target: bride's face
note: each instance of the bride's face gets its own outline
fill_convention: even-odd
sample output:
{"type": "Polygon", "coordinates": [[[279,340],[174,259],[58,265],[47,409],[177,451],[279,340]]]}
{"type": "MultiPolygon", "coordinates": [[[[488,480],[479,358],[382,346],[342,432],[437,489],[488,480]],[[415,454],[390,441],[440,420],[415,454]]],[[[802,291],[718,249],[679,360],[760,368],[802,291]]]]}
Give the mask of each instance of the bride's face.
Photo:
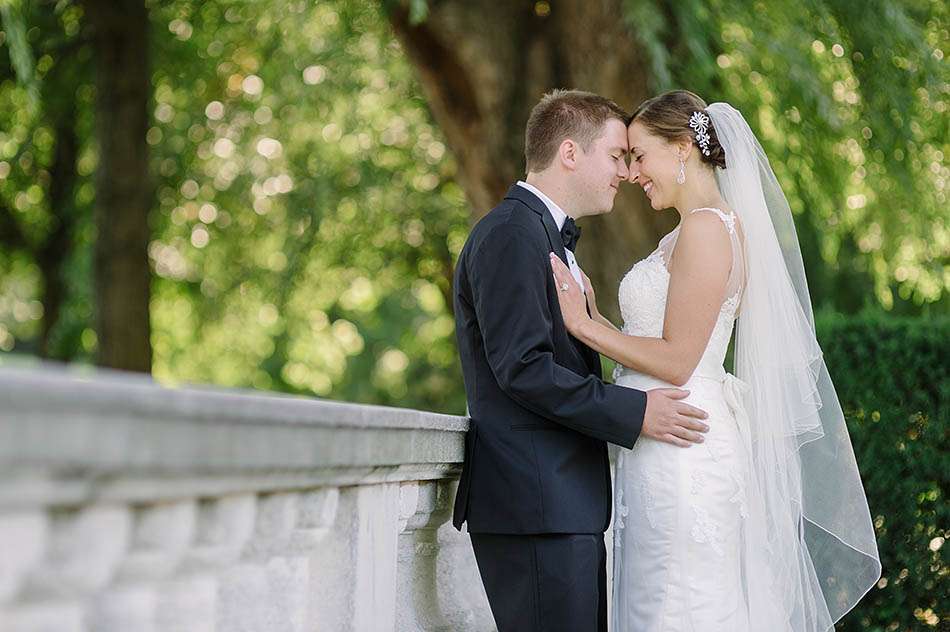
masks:
{"type": "Polygon", "coordinates": [[[676,145],[669,143],[664,139],[651,133],[636,120],[628,129],[628,138],[630,149],[630,170],[629,181],[640,186],[649,200],[653,209],[660,210],[673,206],[674,195],[677,191],[676,177],[679,169],[679,162],[676,145]]]}

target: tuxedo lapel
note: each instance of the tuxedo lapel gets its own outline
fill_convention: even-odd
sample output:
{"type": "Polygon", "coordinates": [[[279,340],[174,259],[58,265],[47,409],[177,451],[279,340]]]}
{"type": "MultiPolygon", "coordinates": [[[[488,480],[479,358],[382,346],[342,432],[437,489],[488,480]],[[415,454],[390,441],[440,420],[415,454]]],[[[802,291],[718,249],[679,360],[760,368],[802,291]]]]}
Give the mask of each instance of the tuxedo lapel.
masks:
{"type": "MultiPolygon", "coordinates": [[[[560,232],[553,217],[543,201],[530,191],[521,186],[515,184],[508,191],[506,198],[520,201],[532,211],[540,216],[551,248],[566,266],[569,266],[560,232]]],[[[591,372],[599,378],[602,377],[599,354],[573,336],[569,334],[573,344],[585,360],[591,372]]],[[[588,307],[588,316],[590,312],[588,307]]]]}
{"type": "Polygon", "coordinates": [[[521,186],[515,184],[508,191],[506,198],[520,201],[541,218],[551,249],[563,261],[565,265],[569,265],[567,261],[566,253],[559,230],[553,217],[545,205],[535,194],[521,186]]]}

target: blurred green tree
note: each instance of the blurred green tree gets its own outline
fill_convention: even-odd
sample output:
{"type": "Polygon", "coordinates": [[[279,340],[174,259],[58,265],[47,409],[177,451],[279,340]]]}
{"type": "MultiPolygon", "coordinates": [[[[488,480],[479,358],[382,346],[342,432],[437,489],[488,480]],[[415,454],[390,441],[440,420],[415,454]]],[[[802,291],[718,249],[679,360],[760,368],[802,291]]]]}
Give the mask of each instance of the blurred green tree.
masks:
{"type": "Polygon", "coordinates": [[[81,201],[89,191],[80,189],[82,177],[77,171],[82,123],[80,116],[83,83],[90,73],[89,58],[79,32],[76,12],[57,12],[50,3],[34,4],[6,3],[0,12],[11,55],[0,56],[0,77],[18,76],[18,82],[7,81],[5,90],[0,90],[5,115],[3,123],[4,153],[0,168],[0,184],[8,194],[0,198],[0,264],[6,284],[3,308],[7,317],[0,324],[0,348],[10,348],[14,336],[21,338],[26,347],[44,358],[71,359],[73,344],[63,344],[63,334],[72,327],[62,322],[63,313],[76,310],[69,299],[70,263],[81,229],[81,201]],[[39,331],[35,334],[22,326],[39,320],[39,331]],[[32,24],[33,44],[27,42],[27,23],[32,24]],[[35,284],[35,293],[28,289],[35,284]]]}
{"type": "MultiPolygon", "coordinates": [[[[651,94],[676,87],[689,88],[711,101],[727,100],[743,111],[761,140],[791,201],[807,257],[806,264],[816,304],[854,312],[869,303],[916,313],[928,305],[945,309],[950,243],[947,209],[948,80],[941,47],[947,40],[947,3],[827,0],[778,5],[757,0],[631,0],[498,3],[482,0],[384,0],[382,4],[417,73],[435,116],[460,164],[460,178],[476,218],[488,211],[522,172],[523,127],[529,110],[543,92],[556,87],[574,87],[603,93],[631,109],[651,94]]],[[[630,262],[647,254],[670,225],[672,214],[651,214],[641,195],[628,192],[617,201],[617,213],[584,221],[596,236],[581,243],[579,258],[604,296],[611,295],[630,262]]]]}
{"type": "MultiPolygon", "coordinates": [[[[537,97],[553,86],[576,86],[606,93],[629,107],[658,90],[681,85],[742,108],[762,139],[795,209],[816,305],[851,313],[870,301],[909,314],[946,309],[948,239],[945,212],[947,83],[939,44],[946,39],[946,8],[938,3],[883,4],[807,3],[798,9],[743,3],[545,3],[384,3],[210,0],[148,1],[148,119],[144,131],[112,124],[147,143],[150,169],[133,191],[151,195],[147,245],[154,374],[164,381],[192,381],[272,389],[344,399],[462,412],[465,404],[455,358],[450,295],[451,269],[473,219],[488,210],[521,171],[523,122],[537,97]],[[890,26],[875,40],[874,20],[890,26]]],[[[6,2],[0,54],[0,349],[85,361],[95,359],[103,340],[94,316],[96,234],[95,189],[117,165],[104,169],[98,141],[93,15],[83,2],[6,2]]],[[[630,264],[671,227],[672,215],[649,212],[636,188],[626,187],[614,214],[591,221],[579,256],[606,298],[630,264]]]]}
{"type": "Polygon", "coordinates": [[[149,234],[147,216],[153,198],[149,180],[145,134],[149,88],[146,56],[148,15],[142,2],[102,3],[91,0],[80,7],[67,2],[4,3],[2,14],[5,31],[11,34],[5,77],[15,70],[21,91],[14,86],[5,94],[17,107],[11,113],[7,157],[0,169],[14,189],[13,204],[0,203],[0,232],[12,264],[31,262],[26,268],[39,268],[41,295],[14,319],[19,322],[42,320],[35,351],[42,357],[69,359],[75,355],[75,336],[65,336],[65,346],[55,339],[67,294],[69,260],[80,233],[83,216],[89,217],[89,190],[77,191],[78,170],[96,168],[94,274],[79,284],[92,283],[98,365],[137,371],[150,371],[149,300],[150,273],[146,253],[149,234]],[[80,164],[80,125],[82,104],[91,93],[91,77],[95,73],[97,133],[86,137],[89,146],[102,145],[80,164]]]}
{"type": "Polygon", "coordinates": [[[165,380],[203,381],[440,410],[464,411],[464,396],[458,387],[449,297],[452,266],[466,234],[468,215],[460,188],[454,182],[455,166],[419,95],[410,70],[373,4],[293,2],[259,3],[228,2],[170,3],[152,8],[155,32],[154,123],[147,133],[158,177],[157,202],[150,256],[157,276],[153,298],[155,374],[165,380]]]}

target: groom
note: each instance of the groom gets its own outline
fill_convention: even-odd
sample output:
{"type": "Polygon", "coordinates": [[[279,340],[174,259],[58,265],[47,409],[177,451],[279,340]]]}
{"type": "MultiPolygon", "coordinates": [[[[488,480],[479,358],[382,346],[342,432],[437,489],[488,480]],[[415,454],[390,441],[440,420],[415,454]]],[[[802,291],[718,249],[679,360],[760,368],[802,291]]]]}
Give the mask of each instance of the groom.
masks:
{"type": "Polygon", "coordinates": [[[705,413],[682,402],[687,392],[669,388],[643,392],[602,382],[599,355],[566,332],[548,259],[551,251],[564,261],[582,288],[581,272],[573,254],[580,232],[573,219],[610,212],[620,182],[627,178],[627,113],[605,98],[581,91],[555,91],[544,96],[531,113],[526,130],[527,177],[510,188],[504,200],[474,227],[459,257],[453,282],[456,330],[471,420],[465,448],[465,460],[454,507],[454,526],[467,522],[476,560],[499,632],[607,631],[606,556],[603,536],[612,515],[607,441],[630,449],[640,435],[660,440],[683,429],[705,432],[705,413]]]}

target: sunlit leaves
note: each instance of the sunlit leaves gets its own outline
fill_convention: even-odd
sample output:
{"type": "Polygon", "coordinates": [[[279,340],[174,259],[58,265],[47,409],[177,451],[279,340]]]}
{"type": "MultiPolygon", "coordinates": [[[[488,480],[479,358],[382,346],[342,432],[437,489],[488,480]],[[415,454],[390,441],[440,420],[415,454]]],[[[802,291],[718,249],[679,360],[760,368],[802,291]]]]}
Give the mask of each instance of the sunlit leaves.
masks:
{"type": "Polygon", "coordinates": [[[207,381],[281,389],[353,400],[392,402],[461,412],[454,376],[451,319],[441,292],[448,287],[453,254],[447,235],[466,231],[468,218],[460,188],[450,182],[455,170],[420,98],[409,68],[373,5],[359,7],[345,2],[203,3],[177,2],[154,10],[156,26],[178,20],[191,26],[189,38],[164,39],[155,76],[156,124],[164,140],[153,147],[160,174],[159,229],[150,251],[162,288],[153,304],[157,375],[163,379],[207,381]],[[431,290],[419,300],[411,289],[414,279],[422,279],[431,290]],[[410,370],[421,388],[407,389],[410,370]],[[451,371],[443,381],[426,376],[451,371]],[[181,316],[183,297],[191,307],[181,316]]]}
{"type": "Polygon", "coordinates": [[[675,2],[629,3],[628,22],[643,42],[654,68],[655,88],[685,87],[698,92],[710,101],[727,100],[744,112],[765,146],[797,217],[800,233],[806,232],[806,264],[817,301],[847,310],[863,298],[890,307],[899,299],[918,305],[948,300],[945,270],[949,257],[950,226],[947,221],[947,181],[948,121],[944,115],[950,92],[945,66],[939,64],[947,38],[946,4],[937,2],[894,3],[881,1],[812,0],[803,4],[779,4],[750,0],[739,2],[675,2]],[[867,280],[832,289],[835,278],[855,266],[867,280]],[[857,257],[844,253],[854,243],[857,257]]]}
{"type": "MultiPolygon", "coordinates": [[[[152,26],[152,120],[145,139],[151,148],[153,181],[141,184],[154,198],[148,254],[155,275],[152,310],[155,373],[160,379],[270,388],[356,401],[379,402],[457,412],[465,410],[454,352],[449,297],[451,269],[469,231],[469,216],[452,159],[377,3],[287,0],[173,0],[149,3],[152,26]]],[[[624,2],[628,23],[649,51],[656,88],[690,87],[711,101],[728,100],[744,111],[764,143],[795,212],[815,302],[850,311],[872,301],[911,312],[945,304],[950,278],[950,227],[947,222],[948,87],[942,49],[948,41],[945,6],[936,2],[887,3],[808,0],[804,5],[739,1],[624,2]]],[[[78,177],[72,203],[81,221],[68,271],[69,299],[53,336],[71,357],[89,356],[96,344],[90,305],[93,179],[99,165],[89,112],[95,95],[88,63],[66,89],[61,62],[85,56],[84,47],[58,48],[82,35],[82,5],[63,0],[48,14],[56,20],[28,29],[43,106],[74,102],[79,120],[78,177]]],[[[6,31],[0,31],[0,202],[13,210],[30,243],[40,242],[54,224],[48,210],[54,130],[30,103],[29,88],[15,77],[6,31]]],[[[28,253],[0,251],[0,349],[29,350],[38,328],[39,275],[28,253]]],[[[412,2],[415,17],[423,19],[428,4],[412,2]]],[[[548,3],[537,3],[535,11],[552,11],[548,3]]]]}

